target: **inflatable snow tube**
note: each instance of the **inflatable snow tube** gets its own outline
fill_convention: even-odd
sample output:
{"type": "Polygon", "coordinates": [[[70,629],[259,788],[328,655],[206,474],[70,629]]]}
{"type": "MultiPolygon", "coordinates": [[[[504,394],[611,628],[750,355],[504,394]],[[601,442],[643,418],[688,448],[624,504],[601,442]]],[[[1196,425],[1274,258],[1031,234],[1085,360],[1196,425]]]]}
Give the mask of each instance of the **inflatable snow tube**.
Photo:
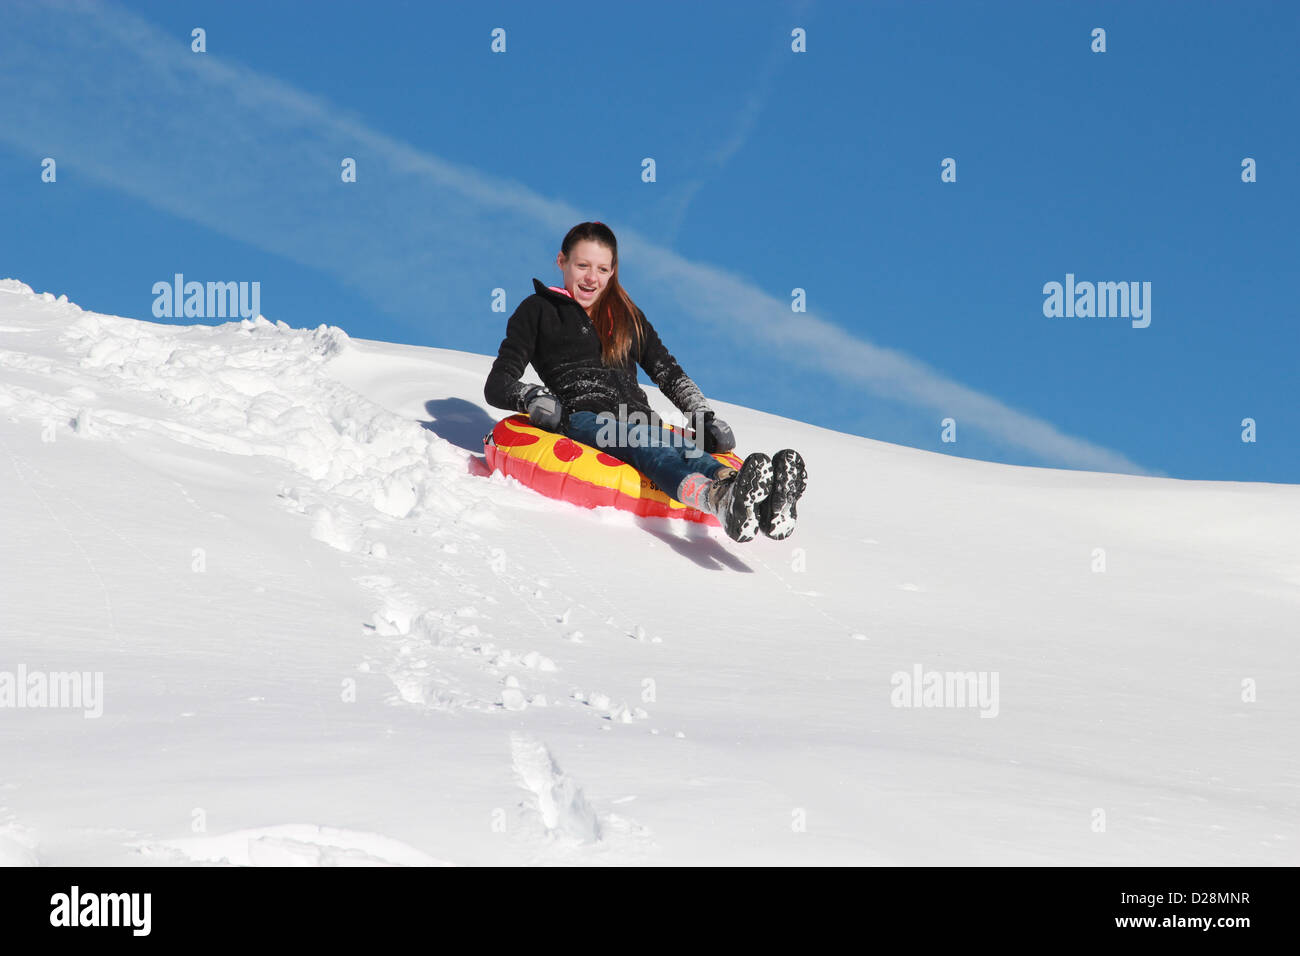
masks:
{"type": "MultiPolygon", "coordinates": [[[[679,518],[716,526],[718,522],[713,516],[677,502],[633,466],[590,446],[533,426],[526,415],[516,414],[500,421],[484,439],[487,468],[513,477],[526,486],[548,497],[567,501],[586,507],[610,506],[642,516],[679,518]]],[[[734,453],[717,453],[713,457],[738,470],[743,462],[734,453]]]]}

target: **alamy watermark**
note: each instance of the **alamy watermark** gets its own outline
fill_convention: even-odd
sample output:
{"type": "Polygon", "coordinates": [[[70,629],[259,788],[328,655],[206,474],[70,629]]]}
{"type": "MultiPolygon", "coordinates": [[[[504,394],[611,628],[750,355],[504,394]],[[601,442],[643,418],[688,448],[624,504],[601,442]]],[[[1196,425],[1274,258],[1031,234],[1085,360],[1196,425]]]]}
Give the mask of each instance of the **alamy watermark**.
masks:
{"type": "Polygon", "coordinates": [[[695,439],[689,438],[684,428],[676,425],[671,431],[657,427],[648,414],[636,409],[629,410],[625,403],[620,403],[617,414],[604,412],[597,413],[598,431],[596,437],[597,448],[656,447],[685,448],[684,457],[693,458],[704,455],[703,438],[705,431],[705,419],[703,410],[687,415],[687,426],[694,431],[695,439]]]}
{"type": "Polygon", "coordinates": [[[50,925],[54,927],[114,927],[129,928],[134,936],[148,936],[151,931],[151,892],[96,893],[82,891],[78,885],[72,885],[69,891],[52,894],[50,901],[50,925]]]}
{"type": "Polygon", "coordinates": [[[177,273],[171,282],[161,281],[154,283],[151,291],[154,295],[153,316],[160,318],[236,318],[252,319],[260,314],[260,281],[212,282],[185,281],[183,274],[177,273]]]}
{"type": "Polygon", "coordinates": [[[891,675],[891,705],[900,708],[977,708],[982,718],[997,717],[999,710],[999,672],[977,672],[925,671],[918,662],[910,671],[897,671],[891,675]]]}
{"type": "Polygon", "coordinates": [[[1049,281],[1041,288],[1044,295],[1043,314],[1047,317],[1084,318],[1089,317],[1130,319],[1133,328],[1146,328],[1151,324],[1151,281],[1113,282],[1076,281],[1074,273],[1066,273],[1065,282],[1049,281]]]}
{"type": "Polygon", "coordinates": [[[25,664],[20,664],[16,671],[0,671],[0,708],[27,709],[81,709],[85,719],[99,718],[103,712],[103,672],[48,672],[28,669],[25,664]]]}

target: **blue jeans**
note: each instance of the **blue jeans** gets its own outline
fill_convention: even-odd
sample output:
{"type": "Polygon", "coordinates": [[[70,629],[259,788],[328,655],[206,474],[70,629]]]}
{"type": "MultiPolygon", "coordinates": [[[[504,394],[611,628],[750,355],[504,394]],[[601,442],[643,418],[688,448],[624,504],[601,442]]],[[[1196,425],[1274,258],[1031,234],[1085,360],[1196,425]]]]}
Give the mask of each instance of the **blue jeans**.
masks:
{"type": "Polygon", "coordinates": [[[616,415],[606,412],[577,411],[569,415],[565,434],[572,439],[607,453],[630,464],[652,481],[671,498],[676,498],[680,484],[686,476],[699,473],[712,479],[725,464],[704,451],[702,445],[692,445],[679,433],[671,432],[659,425],[620,423],[616,415]]]}

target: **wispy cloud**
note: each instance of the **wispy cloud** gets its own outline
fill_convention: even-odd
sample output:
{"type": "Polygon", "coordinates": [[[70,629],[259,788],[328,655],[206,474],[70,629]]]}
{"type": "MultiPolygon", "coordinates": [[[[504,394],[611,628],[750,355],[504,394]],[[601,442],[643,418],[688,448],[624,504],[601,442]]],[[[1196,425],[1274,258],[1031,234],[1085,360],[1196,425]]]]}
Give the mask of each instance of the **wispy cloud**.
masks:
{"type": "MultiPolygon", "coordinates": [[[[682,185],[674,189],[667,201],[671,208],[665,242],[673,243],[685,219],[691,203],[707,183],[721,174],[727,164],[744,146],[757,126],[777,77],[793,55],[787,43],[774,42],[742,104],[732,119],[725,136],[713,149],[700,157],[699,165],[682,185]]],[[[791,10],[790,24],[806,26],[801,18],[812,0],[800,0],[791,10]]]]}
{"type": "MultiPolygon", "coordinates": [[[[541,195],[530,187],[445,161],[368,127],[361,119],[255,70],[225,62],[217,54],[191,55],[185,38],[169,34],[119,7],[101,3],[8,3],[0,36],[0,139],[25,152],[57,157],[62,176],[88,176],[187,220],[329,274],[395,316],[459,313],[494,285],[515,285],[502,277],[537,274],[537,263],[552,259],[558,237],[576,221],[602,216],[541,195]],[[358,158],[359,182],[346,188],[339,184],[339,162],[345,155],[358,158]]],[[[1059,432],[1055,427],[945,377],[906,355],[873,344],[811,314],[792,325],[788,304],[721,268],[689,261],[629,230],[620,229],[621,257],[674,295],[683,314],[741,340],[779,350],[782,359],[864,391],[954,417],[995,441],[1062,466],[1121,472],[1143,472],[1123,455],[1059,432]]],[[[744,140],[748,120],[720,147],[721,162],[744,140]]]]}

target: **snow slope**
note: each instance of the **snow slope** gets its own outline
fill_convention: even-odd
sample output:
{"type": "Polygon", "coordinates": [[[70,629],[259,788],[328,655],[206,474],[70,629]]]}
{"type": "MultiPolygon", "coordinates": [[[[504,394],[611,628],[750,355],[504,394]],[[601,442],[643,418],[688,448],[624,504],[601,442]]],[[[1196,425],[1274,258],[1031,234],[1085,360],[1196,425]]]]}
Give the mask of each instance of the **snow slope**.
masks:
{"type": "Polygon", "coordinates": [[[481,401],[490,357],[350,339],[339,329],[295,330],[263,320],[181,328],[95,314],[7,279],[0,286],[0,675],[100,674],[98,705],[33,707],[0,696],[0,862],[15,864],[209,863],[323,865],[572,863],[1155,864],[1296,864],[1300,488],[1199,482],[1001,466],[891,446],[715,401],[746,451],[798,447],[809,463],[810,485],[793,538],[736,545],[715,529],[551,502],[500,476],[474,477],[465,465],[499,413],[481,401]],[[897,706],[896,682],[916,671],[973,672],[998,692],[977,706],[897,706]]]}

